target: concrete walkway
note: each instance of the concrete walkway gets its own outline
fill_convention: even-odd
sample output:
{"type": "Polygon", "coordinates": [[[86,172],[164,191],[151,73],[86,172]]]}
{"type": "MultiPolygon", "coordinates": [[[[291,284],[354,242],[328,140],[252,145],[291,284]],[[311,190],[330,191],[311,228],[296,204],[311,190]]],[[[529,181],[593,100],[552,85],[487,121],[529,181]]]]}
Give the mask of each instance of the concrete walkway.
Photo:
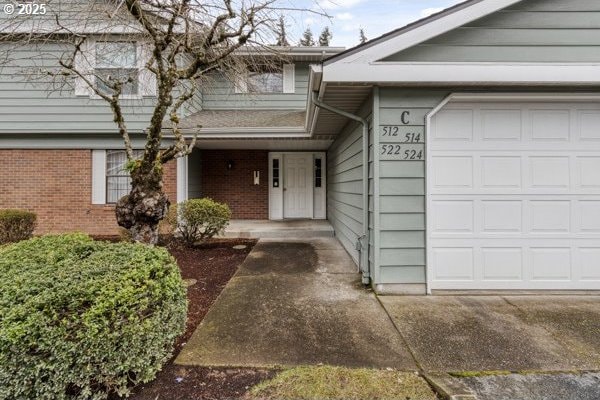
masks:
{"type": "Polygon", "coordinates": [[[321,238],[306,240],[273,240],[261,239],[224,290],[175,361],[179,364],[206,366],[246,366],[261,367],[318,364],[385,368],[389,367],[405,370],[417,369],[414,361],[388,316],[374,295],[362,288],[355,265],[335,238],[321,238]]]}

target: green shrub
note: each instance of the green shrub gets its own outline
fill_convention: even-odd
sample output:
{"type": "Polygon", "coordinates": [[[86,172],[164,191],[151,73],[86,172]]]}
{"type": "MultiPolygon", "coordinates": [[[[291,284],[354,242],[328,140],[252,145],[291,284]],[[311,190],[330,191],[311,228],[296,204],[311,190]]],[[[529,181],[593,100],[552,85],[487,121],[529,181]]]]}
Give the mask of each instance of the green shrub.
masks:
{"type": "Polygon", "coordinates": [[[172,353],[174,340],[184,331],[186,316],[186,294],[176,262],[165,249],[130,243],[113,243],[94,241],[83,233],[35,238],[0,248],[0,376],[0,399],[106,399],[109,394],[128,395],[131,385],[152,380],[172,353]]]}
{"type": "Polygon", "coordinates": [[[0,212],[0,244],[15,242],[31,238],[36,225],[36,214],[25,210],[3,209],[0,212]]]}
{"type": "Polygon", "coordinates": [[[176,230],[189,245],[193,244],[198,241],[202,242],[222,232],[228,224],[231,217],[231,212],[229,208],[226,204],[216,202],[208,198],[201,199],[191,199],[178,204],[176,209],[171,211],[168,217],[176,228],[176,230]]]}

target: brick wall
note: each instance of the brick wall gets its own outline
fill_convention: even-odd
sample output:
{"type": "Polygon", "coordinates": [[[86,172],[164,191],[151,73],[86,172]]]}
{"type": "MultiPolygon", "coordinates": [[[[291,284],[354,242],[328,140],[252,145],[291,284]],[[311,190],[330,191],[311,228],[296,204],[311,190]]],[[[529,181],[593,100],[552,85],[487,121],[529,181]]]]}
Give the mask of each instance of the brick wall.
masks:
{"type": "MultiPolygon", "coordinates": [[[[107,235],[119,233],[113,205],[91,205],[91,150],[0,150],[0,208],[17,208],[30,210],[38,213],[38,227],[35,233],[56,233],[70,231],[81,231],[96,235],[107,235]]],[[[176,202],[176,162],[171,162],[165,166],[165,190],[172,202],[176,202]]]]}
{"type": "Polygon", "coordinates": [[[234,219],[268,219],[268,151],[258,150],[201,150],[202,167],[201,182],[203,196],[212,198],[213,200],[226,203],[231,208],[234,219]],[[253,185],[253,171],[260,171],[260,185],[253,185]],[[230,159],[234,165],[231,170],[227,170],[227,163],[230,159]]]}

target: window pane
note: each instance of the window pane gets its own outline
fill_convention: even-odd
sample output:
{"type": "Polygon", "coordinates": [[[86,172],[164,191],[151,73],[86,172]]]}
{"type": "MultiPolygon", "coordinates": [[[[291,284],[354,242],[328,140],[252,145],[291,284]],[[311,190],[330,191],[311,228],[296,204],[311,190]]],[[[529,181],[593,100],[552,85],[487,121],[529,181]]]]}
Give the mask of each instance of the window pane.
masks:
{"type": "Polygon", "coordinates": [[[249,75],[248,84],[248,91],[256,93],[283,93],[283,74],[280,72],[254,72],[249,75]]]}
{"type": "Polygon", "coordinates": [[[138,88],[139,84],[138,71],[137,69],[123,69],[97,68],[96,73],[97,78],[96,80],[97,86],[100,91],[107,94],[112,94],[113,92],[112,88],[110,87],[114,82],[119,81],[123,83],[122,91],[121,94],[130,95],[138,94],[138,88]],[[131,83],[126,81],[131,78],[131,83]]]}
{"type": "Polygon", "coordinates": [[[124,171],[124,167],[127,161],[127,159],[125,151],[119,150],[107,150],[107,176],[116,175],[129,175],[125,169],[124,171]]]}
{"type": "Polygon", "coordinates": [[[316,157],[315,162],[315,187],[319,189],[322,185],[322,159],[316,157]]]}
{"type": "Polygon", "coordinates": [[[127,176],[112,176],[107,178],[107,203],[115,203],[122,197],[129,193],[130,189],[131,179],[127,176]]]}
{"type": "MultiPolygon", "coordinates": [[[[121,150],[107,150],[106,183],[106,191],[107,203],[115,203],[122,197],[130,192],[131,186],[131,181],[129,173],[125,168],[127,161],[127,157],[125,151],[121,150]]],[[[134,150],[134,157],[142,157],[143,151],[141,150],[134,150]]]]}
{"type": "Polygon", "coordinates": [[[137,68],[137,62],[136,45],[132,42],[96,42],[96,67],[101,68],[137,68]]]}

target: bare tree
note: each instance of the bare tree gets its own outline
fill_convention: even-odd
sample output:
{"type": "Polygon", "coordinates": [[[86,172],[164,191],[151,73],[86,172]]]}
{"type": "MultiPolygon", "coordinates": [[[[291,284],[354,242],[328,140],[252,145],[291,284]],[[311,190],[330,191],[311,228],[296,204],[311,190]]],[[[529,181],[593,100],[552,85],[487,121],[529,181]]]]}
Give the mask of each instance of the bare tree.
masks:
{"type": "Polygon", "coordinates": [[[254,49],[265,48],[260,43],[272,43],[277,34],[277,21],[282,9],[276,5],[277,0],[256,0],[251,2],[227,0],[54,0],[47,0],[49,7],[56,6],[43,16],[0,20],[0,35],[6,51],[9,47],[35,43],[48,43],[59,44],[65,48],[55,67],[40,69],[38,75],[62,80],[87,87],[92,97],[103,99],[110,107],[128,159],[127,168],[131,176],[131,192],[116,203],[117,224],[130,230],[135,241],[154,244],[158,241],[158,224],[166,215],[170,202],[163,190],[163,166],[174,159],[188,155],[194,147],[196,138],[185,137],[180,127],[180,112],[187,102],[195,96],[202,79],[215,71],[238,76],[245,67],[236,54],[245,46],[252,45],[254,49]],[[155,85],[156,99],[146,131],[146,139],[143,152],[134,152],[124,103],[140,81],[137,71],[128,69],[128,61],[123,49],[123,37],[143,45],[143,72],[148,84],[155,85]],[[108,57],[114,61],[110,68],[92,68],[87,61],[92,43],[96,54],[101,60],[108,57]]]}

